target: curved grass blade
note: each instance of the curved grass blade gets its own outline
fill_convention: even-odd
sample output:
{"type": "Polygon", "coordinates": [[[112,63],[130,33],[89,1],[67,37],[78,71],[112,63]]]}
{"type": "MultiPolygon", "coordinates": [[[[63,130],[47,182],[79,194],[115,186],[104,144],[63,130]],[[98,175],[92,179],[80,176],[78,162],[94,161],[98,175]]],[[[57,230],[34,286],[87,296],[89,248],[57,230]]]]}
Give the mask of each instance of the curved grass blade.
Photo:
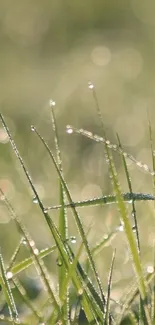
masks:
{"type": "MultiPolygon", "coordinates": [[[[78,201],[66,204],[65,205],[66,208],[77,207],[83,207],[101,205],[108,204],[117,203],[117,199],[116,195],[107,195],[109,196],[104,196],[86,200],[82,201],[78,201]]],[[[133,201],[155,201],[155,196],[151,194],[143,193],[139,193],[128,192],[124,193],[121,193],[122,198],[124,202],[126,202],[130,203],[133,201]]],[[[56,209],[56,210],[62,208],[62,205],[56,205],[54,206],[53,206],[45,208],[45,211],[53,210],[56,209]]]]}
{"type": "MultiPolygon", "coordinates": [[[[116,144],[112,144],[109,140],[97,135],[95,135],[91,132],[83,129],[84,128],[78,129],[71,125],[67,125],[66,128],[68,134],[72,134],[74,132],[78,134],[80,134],[92,140],[102,144],[106,144],[108,147],[108,148],[113,150],[119,153],[120,154],[122,154],[121,150],[116,144]]],[[[126,152],[123,151],[123,155],[134,163],[135,163],[135,165],[153,176],[154,176],[154,171],[149,168],[148,165],[140,161],[139,161],[134,157],[130,154],[126,152]]]]}
{"type": "Polygon", "coordinates": [[[113,254],[111,264],[108,280],[108,288],[107,293],[106,308],[105,319],[104,324],[106,325],[110,325],[109,321],[110,317],[109,319],[110,309],[110,298],[111,290],[112,282],[112,278],[114,263],[116,253],[116,249],[113,254]]]}
{"type": "Polygon", "coordinates": [[[1,276],[0,281],[4,295],[5,295],[6,302],[8,306],[9,311],[11,320],[12,320],[12,324],[14,324],[14,320],[19,321],[18,314],[16,306],[11,289],[7,276],[6,270],[5,270],[3,258],[1,252],[0,255],[0,264],[1,276]]]}
{"type": "MultiPolygon", "coordinates": [[[[72,206],[73,215],[74,215],[76,223],[85,247],[90,263],[94,272],[95,277],[101,294],[103,305],[103,311],[104,313],[105,298],[101,284],[95,264],[91,254],[87,239],[86,237],[82,223],[78,213],[74,206],[72,206]]],[[[34,130],[38,137],[41,141],[45,147],[51,158],[53,162],[57,172],[63,185],[67,198],[68,199],[70,204],[72,205],[73,202],[71,196],[70,192],[62,174],[60,171],[56,161],[48,145],[43,138],[38,132],[35,127],[34,130]]]]}

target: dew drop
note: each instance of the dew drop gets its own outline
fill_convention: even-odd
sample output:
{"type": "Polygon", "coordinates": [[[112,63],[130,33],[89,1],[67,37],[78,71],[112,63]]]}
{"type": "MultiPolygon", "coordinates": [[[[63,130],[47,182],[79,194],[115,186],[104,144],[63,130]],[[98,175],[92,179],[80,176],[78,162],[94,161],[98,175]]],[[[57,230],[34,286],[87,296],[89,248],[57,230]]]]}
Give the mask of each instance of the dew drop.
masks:
{"type": "Polygon", "coordinates": [[[72,134],[73,132],[73,128],[69,125],[66,126],[66,131],[68,134],[72,134]]]}
{"type": "Polygon", "coordinates": [[[136,230],[136,226],[134,226],[136,225],[132,226],[132,230],[135,234],[136,230]]]}
{"type": "Polygon", "coordinates": [[[36,247],[33,251],[35,255],[38,255],[39,253],[39,251],[36,247]]]}
{"type": "Polygon", "coordinates": [[[32,240],[30,240],[29,243],[30,246],[33,247],[35,246],[35,242],[32,240]]]}
{"type": "Polygon", "coordinates": [[[25,238],[22,240],[22,243],[23,245],[27,245],[27,242],[25,238]]]}
{"type": "Polygon", "coordinates": [[[56,105],[56,102],[51,99],[50,98],[49,103],[50,107],[52,107],[56,105]]]}
{"type": "Polygon", "coordinates": [[[61,267],[63,263],[62,264],[62,260],[59,256],[59,258],[57,258],[56,262],[59,267],[61,267]]]}
{"type": "Polygon", "coordinates": [[[12,279],[13,275],[13,273],[11,272],[7,272],[7,277],[8,281],[10,279],[12,279]]]}
{"type": "Polygon", "coordinates": [[[118,231],[123,232],[124,231],[124,227],[123,224],[120,224],[118,228],[117,229],[118,231]]]}
{"type": "Polygon", "coordinates": [[[35,196],[33,199],[33,203],[37,204],[38,202],[38,200],[35,196]]]}
{"type": "Polygon", "coordinates": [[[46,207],[44,210],[45,215],[46,214],[48,213],[48,209],[46,207]]]}
{"type": "Polygon", "coordinates": [[[75,244],[76,242],[76,237],[75,236],[71,236],[70,239],[72,244],[75,244]]]}
{"type": "Polygon", "coordinates": [[[150,266],[147,266],[147,272],[151,274],[154,272],[154,267],[152,265],[148,265],[150,266]]]}
{"type": "Polygon", "coordinates": [[[35,132],[34,131],[36,130],[35,126],[31,125],[31,131],[35,132]]]}
{"type": "Polygon", "coordinates": [[[90,89],[94,89],[94,84],[92,82],[88,82],[88,88],[90,89]]]}

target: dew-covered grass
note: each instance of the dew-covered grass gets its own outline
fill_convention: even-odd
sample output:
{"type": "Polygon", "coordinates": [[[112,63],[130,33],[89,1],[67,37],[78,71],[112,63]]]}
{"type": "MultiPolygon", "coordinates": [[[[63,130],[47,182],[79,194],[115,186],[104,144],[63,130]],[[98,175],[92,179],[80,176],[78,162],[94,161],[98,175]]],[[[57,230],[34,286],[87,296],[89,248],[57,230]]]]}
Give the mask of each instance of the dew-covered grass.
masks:
{"type": "MultiPolygon", "coordinates": [[[[152,167],[138,160],[130,153],[123,149],[122,141],[117,134],[115,144],[108,139],[95,88],[92,82],[87,85],[92,95],[96,109],[95,113],[98,117],[98,130],[100,135],[95,135],[91,132],[68,125],[65,129],[69,136],[76,135],[97,142],[107,165],[111,193],[83,200],[75,201],[65,176],[60,140],[55,108],[56,104],[54,100],[49,100],[49,106],[51,117],[51,126],[53,130],[54,147],[50,146],[36,126],[32,125],[31,129],[38,142],[38,146],[43,146],[44,154],[48,156],[57,175],[58,183],[58,203],[50,206],[45,205],[31,176],[31,171],[27,167],[9,128],[4,116],[0,115],[0,119],[13,151],[16,156],[17,162],[24,173],[31,200],[40,212],[44,227],[48,228],[48,234],[53,244],[49,247],[45,246],[40,249],[24,219],[20,215],[3,189],[0,189],[1,205],[5,206],[11,219],[12,235],[16,230],[18,234],[18,241],[15,249],[7,264],[5,255],[1,246],[0,259],[1,306],[0,319],[1,324],[32,324],[47,325],[56,324],[73,325],[102,324],[106,325],[115,324],[141,324],[148,325],[155,324],[154,283],[155,264],[154,259],[154,239],[152,234],[152,242],[150,246],[149,257],[151,264],[146,264],[145,257],[147,253],[145,244],[148,240],[147,224],[141,227],[140,219],[143,209],[147,216],[154,215],[154,207],[155,165],[152,127],[148,117],[150,148],[150,154],[152,158],[152,167]],[[134,190],[132,178],[130,174],[130,160],[135,168],[139,168],[140,172],[145,172],[152,180],[153,185],[149,192],[145,190],[139,193],[134,190]],[[34,299],[28,292],[24,282],[27,270],[30,270],[40,285],[38,294],[34,299]],[[119,171],[115,162],[116,156],[120,157],[128,190],[124,191],[119,171]],[[92,222],[81,213],[87,209],[93,213],[94,209],[100,209],[100,224],[98,218],[92,222]],[[52,269],[49,262],[54,254],[56,262],[52,269]],[[106,229],[102,235],[100,229],[102,224],[106,229]],[[114,224],[108,221],[114,218],[114,224]],[[21,252],[24,248],[25,256],[21,252]],[[106,211],[108,205],[111,209],[106,211]]],[[[36,233],[40,225],[36,224],[36,233]]],[[[33,292],[33,280],[31,284],[33,292]]]]}

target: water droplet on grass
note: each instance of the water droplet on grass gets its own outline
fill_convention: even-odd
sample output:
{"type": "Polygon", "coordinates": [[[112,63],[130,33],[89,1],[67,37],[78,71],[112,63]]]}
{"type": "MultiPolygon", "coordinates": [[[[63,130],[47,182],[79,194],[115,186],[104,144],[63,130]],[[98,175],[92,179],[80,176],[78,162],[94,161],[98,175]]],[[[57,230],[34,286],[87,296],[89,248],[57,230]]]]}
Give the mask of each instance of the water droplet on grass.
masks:
{"type": "Polygon", "coordinates": [[[22,243],[23,245],[27,245],[27,242],[25,238],[22,240],[22,243]]]}
{"type": "Polygon", "coordinates": [[[70,239],[72,244],[75,244],[76,242],[76,237],[75,236],[71,236],[70,239]]]}
{"type": "Polygon", "coordinates": [[[120,224],[117,229],[118,231],[123,232],[124,231],[124,227],[123,224],[120,224]]]}
{"type": "Polygon", "coordinates": [[[8,273],[7,271],[7,277],[8,281],[10,279],[12,279],[13,275],[13,273],[9,271],[8,273]]]}
{"type": "Polygon", "coordinates": [[[148,265],[150,266],[147,266],[147,272],[151,274],[154,272],[154,267],[152,265],[148,265]]]}
{"type": "Polygon", "coordinates": [[[68,134],[72,134],[73,132],[73,128],[69,125],[66,126],[66,131],[68,134]]]}
{"type": "Polygon", "coordinates": [[[94,88],[94,84],[92,82],[88,82],[88,87],[89,89],[93,89],[94,88]]]}
{"type": "Polygon", "coordinates": [[[34,127],[36,126],[31,125],[31,131],[33,131],[34,132],[36,128],[34,127]]]}
{"type": "Polygon", "coordinates": [[[135,224],[132,228],[132,230],[135,234],[136,230],[136,228],[135,224]]]}
{"type": "Polygon", "coordinates": [[[56,102],[51,99],[50,98],[49,103],[50,107],[52,107],[56,105],[56,102]]]}
{"type": "Polygon", "coordinates": [[[59,267],[61,267],[63,263],[62,264],[62,260],[59,256],[59,258],[57,258],[56,262],[59,267]]]}
{"type": "Polygon", "coordinates": [[[33,203],[37,204],[38,202],[38,200],[35,196],[33,199],[33,203]]]}

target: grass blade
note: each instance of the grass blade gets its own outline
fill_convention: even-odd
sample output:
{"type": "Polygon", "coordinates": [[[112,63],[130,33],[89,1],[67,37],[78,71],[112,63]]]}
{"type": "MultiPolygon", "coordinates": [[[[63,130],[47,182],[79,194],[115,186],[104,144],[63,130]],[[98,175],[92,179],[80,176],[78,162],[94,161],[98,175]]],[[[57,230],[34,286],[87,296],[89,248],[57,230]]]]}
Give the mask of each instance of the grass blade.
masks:
{"type": "MultiPolygon", "coordinates": [[[[29,257],[18,263],[13,266],[10,267],[10,264],[9,267],[7,270],[8,272],[9,270],[12,274],[12,278],[13,277],[19,273],[20,273],[25,270],[30,266],[33,264],[34,264],[34,260],[33,257],[29,257]]],[[[41,259],[47,256],[53,252],[57,249],[56,245],[55,245],[50,248],[46,248],[42,250],[38,253],[38,258],[41,259]]]]}
{"type": "MultiPolygon", "coordinates": [[[[134,268],[138,283],[138,285],[140,293],[141,300],[140,300],[142,308],[145,310],[145,314],[146,320],[148,325],[151,325],[151,320],[147,303],[147,294],[145,281],[143,273],[139,254],[139,250],[137,249],[135,239],[133,235],[132,227],[131,226],[128,218],[125,204],[122,198],[121,191],[117,174],[112,154],[111,155],[110,149],[112,149],[112,146],[109,150],[109,143],[107,139],[101,113],[96,94],[94,87],[92,89],[93,91],[93,95],[95,100],[97,112],[99,117],[104,138],[105,157],[109,167],[109,171],[111,178],[114,191],[115,194],[117,198],[121,221],[124,227],[124,229],[130,250],[132,258],[134,268]]],[[[129,177],[127,172],[126,171],[127,177],[129,177]]],[[[120,148],[122,154],[122,147],[121,149],[120,148]]],[[[131,186],[129,188],[132,190],[131,186]]]]}
{"type": "MultiPolygon", "coordinates": [[[[104,146],[105,142],[109,149],[111,149],[119,153],[120,154],[122,154],[121,149],[116,144],[112,144],[108,139],[105,139],[105,137],[100,137],[102,136],[95,135],[91,132],[83,129],[77,129],[76,127],[69,125],[67,125],[66,130],[68,134],[72,134],[74,132],[78,134],[80,134],[92,140],[102,144],[103,144],[104,146]]],[[[134,163],[135,163],[136,166],[148,173],[154,176],[154,171],[149,168],[148,165],[142,162],[137,160],[135,157],[128,153],[123,151],[123,155],[134,163]]]]}
{"type": "MultiPolygon", "coordinates": [[[[140,243],[138,227],[137,219],[136,214],[136,209],[134,199],[132,199],[132,215],[134,219],[134,228],[136,236],[137,246],[138,251],[140,255],[140,243]]],[[[126,162],[126,160],[123,154],[123,150],[118,134],[117,135],[119,146],[122,152],[122,159],[125,172],[126,176],[129,189],[131,196],[132,198],[132,192],[133,194],[131,180],[128,169],[126,162]]]]}
{"type": "Polygon", "coordinates": [[[108,287],[107,294],[106,307],[105,322],[104,324],[107,325],[109,325],[109,321],[110,307],[110,298],[111,290],[112,282],[112,278],[114,263],[115,258],[116,250],[115,250],[112,257],[111,265],[108,279],[108,287]]]}
{"type": "MultiPolygon", "coordinates": [[[[108,195],[100,197],[99,197],[82,201],[78,201],[66,204],[65,205],[66,208],[77,207],[83,207],[101,205],[108,204],[117,203],[117,199],[116,195],[108,195]]],[[[151,194],[141,193],[125,192],[127,193],[121,193],[123,201],[126,202],[131,203],[131,201],[153,201],[155,200],[155,196],[151,194]]],[[[57,205],[53,206],[45,208],[46,211],[52,210],[56,210],[62,208],[62,205],[57,205]]]]}
{"type": "MultiPolygon", "coordinates": [[[[87,240],[83,227],[81,220],[77,211],[73,205],[72,207],[73,215],[74,215],[77,226],[84,244],[89,260],[91,265],[94,272],[95,277],[98,284],[99,289],[101,294],[103,305],[103,310],[104,312],[105,298],[102,287],[100,281],[95,265],[94,261],[92,257],[91,253],[87,240]]],[[[70,192],[62,174],[60,171],[52,152],[51,151],[49,147],[43,138],[38,132],[35,127],[34,130],[37,135],[45,147],[51,158],[53,162],[57,172],[63,185],[68,200],[71,205],[73,203],[70,192]]]]}
{"type": "MultiPolygon", "coordinates": [[[[65,192],[61,181],[59,178],[59,183],[60,201],[61,207],[59,215],[59,232],[63,241],[66,241],[68,237],[68,228],[66,211],[65,204],[65,192]]],[[[58,130],[56,121],[55,116],[54,108],[56,103],[52,100],[50,100],[51,115],[52,123],[52,127],[54,132],[54,136],[55,146],[57,158],[57,163],[62,174],[63,174],[63,169],[59,141],[58,130]]],[[[59,269],[58,267],[59,279],[59,295],[61,302],[62,300],[62,292],[64,293],[63,289],[64,287],[64,282],[66,278],[67,274],[65,265],[63,263],[62,265],[59,269]]],[[[64,315],[64,319],[69,319],[68,314],[69,316],[69,300],[68,289],[66,285],[66,291],[65,298],[63,301],[62,312],[64,315]]],[[[61,260],[62,258],[60,252],[59,253],[58,259],[61,260]]],[[[69,321],[68,320],[68,325],[69,325],[69,321]]]]}
{"type": "Polygon", "coordinates": [[[7,276],[6,270],[5,270],[3,258],[1,252],[0,255],[0,262],[1,278],[0,280],[2,288],[3,291],[5,296],[6,302],[8,306],[11,320],[12,320],[12,324],[14,324],[14,320],[18,321],[18,314],[16,306],[11,289],[7,276]]]}

